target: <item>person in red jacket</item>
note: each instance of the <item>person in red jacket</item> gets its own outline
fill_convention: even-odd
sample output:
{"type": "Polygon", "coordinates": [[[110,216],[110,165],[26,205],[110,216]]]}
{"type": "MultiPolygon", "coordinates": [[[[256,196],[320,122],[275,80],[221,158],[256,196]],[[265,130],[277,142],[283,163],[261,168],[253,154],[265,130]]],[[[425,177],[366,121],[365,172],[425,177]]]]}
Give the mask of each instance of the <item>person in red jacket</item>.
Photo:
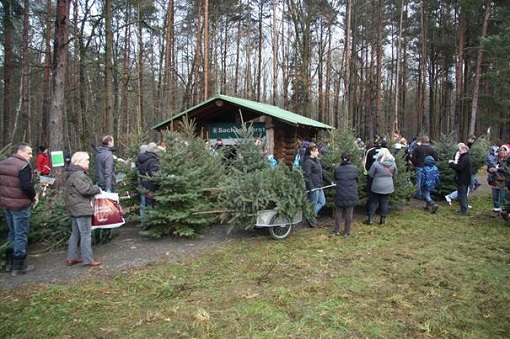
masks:
{"type": "Polygon", "coordinates": [[[49,175],[51,171],[51,165],[47,147],[43,146],[39,146],[39,152],[36,159],[36,171],[41,175],[49,175]]]}

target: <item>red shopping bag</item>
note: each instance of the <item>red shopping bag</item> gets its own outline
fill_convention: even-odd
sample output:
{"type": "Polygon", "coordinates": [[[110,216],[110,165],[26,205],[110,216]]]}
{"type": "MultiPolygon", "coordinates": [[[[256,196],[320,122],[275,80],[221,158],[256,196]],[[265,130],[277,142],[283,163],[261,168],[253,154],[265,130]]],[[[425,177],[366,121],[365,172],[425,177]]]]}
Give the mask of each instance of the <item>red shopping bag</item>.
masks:
{"type": "Polygon", "coordinates": [[[119,203],[119,197],[117,193],[102,192],[94,197],[94,213],[92,217],[92,229],[103,228],[115,228],[119,227],[125,223],[123,216],[121,207],[119,203]]]}

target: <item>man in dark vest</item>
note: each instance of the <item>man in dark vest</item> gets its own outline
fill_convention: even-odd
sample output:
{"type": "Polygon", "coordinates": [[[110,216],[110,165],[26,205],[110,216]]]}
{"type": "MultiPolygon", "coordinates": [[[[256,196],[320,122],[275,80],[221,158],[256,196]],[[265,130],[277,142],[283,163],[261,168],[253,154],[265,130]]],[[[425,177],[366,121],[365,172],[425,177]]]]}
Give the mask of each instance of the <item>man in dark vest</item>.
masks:
{"type": "Polygon", "coordinates": [[[0,205],[4,210],[5,215],[8,228],[8,241],[11,247],[6,254],[7,260],[6,271],[10,271],[12,277],[26,273],[36,268],[32,265],[25,264],[27,254],[26,253],[30,228],[31,204],[38,204],[38,196],[35,192],[33,178],[33,170],[29,162],[32,157],[32,148],[26,143],[21,143],[14,147],[14,153],[9,157],[0,162],[0,205]]]}

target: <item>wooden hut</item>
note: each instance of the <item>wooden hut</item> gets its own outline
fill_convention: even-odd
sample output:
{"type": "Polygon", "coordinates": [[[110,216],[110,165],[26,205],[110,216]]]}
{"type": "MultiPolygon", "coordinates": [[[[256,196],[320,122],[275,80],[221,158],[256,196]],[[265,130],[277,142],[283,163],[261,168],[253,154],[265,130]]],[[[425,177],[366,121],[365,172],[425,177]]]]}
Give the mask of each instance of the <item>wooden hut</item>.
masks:
{"type": "Polygon", "coordinates": [[[334,128],[328,125],[269,104],[261,103],[224,95],[216,95],[199,104],[173,116],[151,128],[158,131],[178,128],[178,122],[187,117],[194,120],[202,137],[206,139],[213,145],[218,137],[226,144],[236,143],[232,131],[242,123],[253,123],[255,132],[266,138],[269,154],[273,154],[276,159],[285,159],[286,164],[292,163],[295,153],[298,136],[300,136],[305,140],[317,140],[317,136],[320,130],[329,130],[334,128]]]}

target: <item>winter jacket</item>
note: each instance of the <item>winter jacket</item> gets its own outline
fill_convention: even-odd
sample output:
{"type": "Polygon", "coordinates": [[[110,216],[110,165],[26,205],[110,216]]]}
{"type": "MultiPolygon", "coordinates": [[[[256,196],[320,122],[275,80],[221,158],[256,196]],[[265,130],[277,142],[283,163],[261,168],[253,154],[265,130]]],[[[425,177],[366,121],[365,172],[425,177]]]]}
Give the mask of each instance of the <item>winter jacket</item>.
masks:
{"type": "Polygon", "coordinates": [[[358,171],[357,167],[349,162],[344,162],[336,166],[334,173],[334,178],[337,184],[336,188],[336,192],[334,201],[336,207],[356,207],[359,201],[357,181],[358,183],[358,171]]]}
{"type": "Polygon", "coordinates": [[[32,169],[29,163],[22,157],[14,153],[13,155],[1,161],[0,162],[0,206],[9,210],[20,210],[29,207],[36,194],[33,184],[32,169]]]}
{"type": "Polygon", "coordinates": [[[109,147],[105,146],[100,146],[96,148],[95,163],[95,171],[97,185],[101,188],[106,191],[113,191],[115,183],[115,170],[114,159],[112,151],[109,147]]]}
{"type": "Polygon", "coordinates": [[[333,181],[327,176],[323,170],[322,164],[322,160],[318,157],[312,159],[308,154],[304,159],[302,166],[303,171],[305,180],[306,188],[308,190],[315,188],[319,188],[324,186],[323,184],[323,180],[329,184],[333,181]]]}
{"type": "Polygon", "coordinates": [[[92,181],[84,171],[82,167],[71,164],[66,170],[66,175],[65,194],[67,211],[71,217],[75,217],[92,216],[94,212],[93,201],[93,196],[101,192],[100,188],[96,185],[94,185],[92,181]]]}
{"type": "Polygon", "coordinates": [[[39,173],[43,175],[48,175],[51,171],[49,154],[42,152],[37,155],[36,162],[36,169],[39,173]]]}
{"type": "Polygon", "coordinates": [[[427,191],[431,191],[439,188],[440,180],[440,176],[439,171],[432,156],[427,156],[425,159],[424,166],[423,170],[420,172],[421,178],[422,189],[427,191]]]}
{"type": "Polygon", "coordinates": [[[413,150],[411,158],[414,167],[423,168],[424,166],[425,158],[428,156],[432,156],[437,162],[438,158],[437,154],[435,151],[429,144],[420,144],[422,145],[417,145],[413,150]]]}
{"type": "Polygon", "coordinates": [[[365,152],[364,161],[363,159],[364,167],[364,175],[368,175],[368,172],[373,163],[376,161],[379,155],[379,150],[381,149],[381,145],[371,148],[365,152]]]}
{"type": "Polygon", "coordinates": [[[373,193],[382,194],[390,194],[394,192],[394,188],[393,177],[397,175],[398,172],[395,161],[390,159],[387,159],[382,162],[378,160],[373,163],[369,170],[368,175],[373,179],[372,184],[370,189],[373,193]]]}
{"type": "Polygon", "coordinates": [[[489,153],[487,157],[486,156],[487,174],[488,172],[487,180],[489,185],[495,187],[499,187],[501,186],[497,183],[503,177],[498,175],[497,171],[495,172],[491,172],[490,169],[497,169],[498,167],[498,158],[497,151],[499,147],[497,146],[491,146],[489,149],[489,153]]]}
{"type": "MultiPolygon", "coordinates": [[[[137,159],[136,164],[138,171],[141,176],[151,176],[158,171],[158,164],[159,160],[157,155],[153,152],[147,151],[147,152],[140,154],[137,159]]],[[[141,183],[143,187],[149,191],[153,192],[157,190],[157,185],[152,181],[146,178],[141,178],[141,183]]]]}
{"type": "Polygon", "coordinates": [[[460,155],[457,163],[453,162],[449,163],[449,166],[454,169],[456,173],[455,180],[456,184],[461,185],[465,185],[469,186],[471,182],[472,164],[472,160],[469,153],[464,153],[460,155]]]}

